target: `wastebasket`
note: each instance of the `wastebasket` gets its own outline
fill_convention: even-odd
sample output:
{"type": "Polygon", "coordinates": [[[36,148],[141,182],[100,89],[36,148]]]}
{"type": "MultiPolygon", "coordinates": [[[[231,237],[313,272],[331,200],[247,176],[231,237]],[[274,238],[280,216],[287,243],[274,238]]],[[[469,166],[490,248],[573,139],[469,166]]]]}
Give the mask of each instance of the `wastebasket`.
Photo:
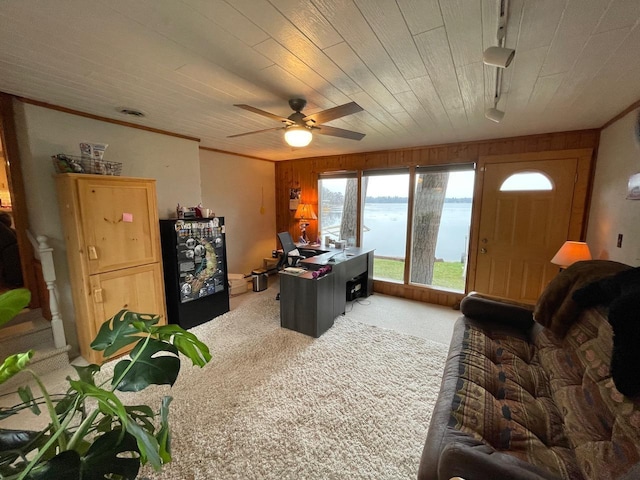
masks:
{"type": "Polygon", "coordinates": [[[266,270],[262,269],[252,270],[252,275],[253,291],[256,292],[264,291],[268,286],[268,276],[266,270]]]}

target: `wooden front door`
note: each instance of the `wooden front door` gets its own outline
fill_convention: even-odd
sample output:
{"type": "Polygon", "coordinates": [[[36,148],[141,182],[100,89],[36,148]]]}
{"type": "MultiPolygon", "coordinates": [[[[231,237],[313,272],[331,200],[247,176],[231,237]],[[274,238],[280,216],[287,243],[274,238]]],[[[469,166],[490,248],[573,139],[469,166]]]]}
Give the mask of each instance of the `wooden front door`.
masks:
{"type": "Polygon", "coordinates": [[[577,158],[555,160],[500,163],[487,163],[485,167],[477,250],[477,264],[474,289],[479,292],[533,304],[549,281],[558,273],[558,267],[549,261],[568,237],[576,176],[577,158]],[[552,189],[535,191],[532,186],[525,184],[515,190],[501,190],[503,183],[512,176],[520,173],[538,173],[548,178],[552,189]]]}

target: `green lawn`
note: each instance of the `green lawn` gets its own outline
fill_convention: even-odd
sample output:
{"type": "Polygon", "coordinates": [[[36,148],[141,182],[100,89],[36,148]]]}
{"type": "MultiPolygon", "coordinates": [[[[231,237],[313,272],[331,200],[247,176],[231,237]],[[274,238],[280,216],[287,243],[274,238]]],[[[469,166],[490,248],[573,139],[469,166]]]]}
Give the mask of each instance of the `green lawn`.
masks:
{"type": "MultiPolygon", "coordinates": [[[[460,291],[464,291],[463,265],[462,262],[436,262],[434,269],[434,277],[432,285],[460,291]]],[[[385,279],[403,282],[404,262],[396,260],[378,258],[374,258],[374,277],[380,279],[385,279]]]]}

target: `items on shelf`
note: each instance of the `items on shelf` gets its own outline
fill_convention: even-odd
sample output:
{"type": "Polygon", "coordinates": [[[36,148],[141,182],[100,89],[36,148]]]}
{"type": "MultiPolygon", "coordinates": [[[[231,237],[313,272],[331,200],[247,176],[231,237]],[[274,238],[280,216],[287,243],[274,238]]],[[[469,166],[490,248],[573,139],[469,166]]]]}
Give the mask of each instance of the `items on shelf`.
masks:
{"type": "Polygon", "coordinates": [[[98,143],[91,143],[83,142],[79,144],[82,158],[88,158],[98,160],[102,160],[106,149],[108,146],[108,144],[98,143]]]}
{"type": "Polygon", "coordinates": [[[176,209],[176,214],[178,219],[210,218],[215,218],[215,213],[213,210],[203,207],[201,203],[196,206],[192,207],[187,207],[181,206],[178,202],[176,209]]]}
{"type": "Polygon", "coordinates": [[[104,175],[119,176],[122,170],[122,163],[103,160],[89,157],[69,155],[60,153],[51,157],[56,173],[80,173],[104,175]]]}

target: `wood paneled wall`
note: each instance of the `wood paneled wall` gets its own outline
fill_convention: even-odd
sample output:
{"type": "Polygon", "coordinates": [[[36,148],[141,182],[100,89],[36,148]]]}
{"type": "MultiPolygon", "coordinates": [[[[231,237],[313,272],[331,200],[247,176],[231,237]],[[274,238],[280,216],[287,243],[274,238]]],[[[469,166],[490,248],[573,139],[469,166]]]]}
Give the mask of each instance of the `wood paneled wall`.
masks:
{"type": "MultiPolygon", "coordinates": [[[[420,147],[354,154],[307,158],[276,162],[275,167],[276,191],[276,219],[277,231],[289,231],[295,239],[299,236],[298,224],[294,217],[294,211],[289,211],[289,188],[301,188],[301,202],[311,204],[318,213],[318,177],[320,173],[345,170],[349,171],[458,163],[480,162],[481,157],[500,155],[513,155],[539,152],[581,149],[592,149],[595,157],[600,133],[598,129],[587,130],[555,133],[453,144],[420,147]]],[[[463,295],[428,288],[378,281],[374,282],[374,291],[444,305],[453,306],[461,299],[463,295]]],[[[307,231],[309,238],[315,239],[317,235],[317,221],[311,221],[307,231]]],[[[590,164],[583,167],[588,170],[587,174],[591,179],[594,165],[593,158],[590,164]]],[[[587,211],[584,210],[581,224],[584,228],[587,211]]]]}

